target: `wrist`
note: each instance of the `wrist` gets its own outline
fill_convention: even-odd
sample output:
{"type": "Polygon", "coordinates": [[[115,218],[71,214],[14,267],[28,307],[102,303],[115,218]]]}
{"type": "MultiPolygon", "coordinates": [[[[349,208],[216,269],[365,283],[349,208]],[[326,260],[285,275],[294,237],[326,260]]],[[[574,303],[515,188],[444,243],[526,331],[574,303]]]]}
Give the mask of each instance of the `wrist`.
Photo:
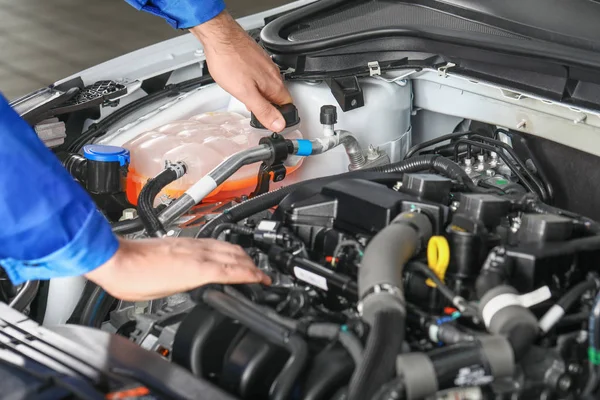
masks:
{"type": "Polygon", "coordinates": [[[128,251],[128,244],[126,240],[119,239],[119,247],[112,257],[102,265],[86,274],[85,277],[103,288],[113,296],[119,298],[121,297],[120,293],[123,289],[121,283],[123,280],[123,272],[126,267],[125,263],[128,258],[126,254],[128,251]]]}
{"type": "Polygon", "coordinates": [[[228,12],[224,10],[214,18],[190,29],[191,33],[198,38],[206,49],[217,47],[222,44],[228,44],[233,42],[239,38],[240,32],[245,32],[241,28],[228,12]]]}

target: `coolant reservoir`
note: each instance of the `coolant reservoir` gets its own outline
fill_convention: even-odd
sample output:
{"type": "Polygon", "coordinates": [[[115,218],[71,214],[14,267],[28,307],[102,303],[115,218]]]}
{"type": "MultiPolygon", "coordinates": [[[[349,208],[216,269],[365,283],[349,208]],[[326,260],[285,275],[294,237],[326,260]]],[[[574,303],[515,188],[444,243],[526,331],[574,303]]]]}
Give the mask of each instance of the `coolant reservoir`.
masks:
{"type": "MultiPolygon", "coordinates": [[[[137,198],[147,180],[156,176],[164,169],[167,162],[183,161],[187,164],[188,172],[180,179],[167,186],[161,194],[174,198],[181,196],[185,191],[228,157],[238,152],[258,145],[260,138],[272,134],[253,119],[244,117],[240,114],[233,112],[207,112],[183,121],[175,121],[141,134],[122,145],[130,151],[131,159],[127,181],[127,196],[130,203],[137,205],[137,198]]],[[[259,163],[243,167],[207,197],[206,201],[216,201],[250,193],[256,186],[259,163]]],[[[289,139],[299,139],[303,136],[298,129],[299,120],[296,108],[292,104],[282,108],[288,127],[280,134],[289,139]]],[[[293,158],[286,163],[287,172],[292,174],[300,165],[301,159],[293,158]]]]}

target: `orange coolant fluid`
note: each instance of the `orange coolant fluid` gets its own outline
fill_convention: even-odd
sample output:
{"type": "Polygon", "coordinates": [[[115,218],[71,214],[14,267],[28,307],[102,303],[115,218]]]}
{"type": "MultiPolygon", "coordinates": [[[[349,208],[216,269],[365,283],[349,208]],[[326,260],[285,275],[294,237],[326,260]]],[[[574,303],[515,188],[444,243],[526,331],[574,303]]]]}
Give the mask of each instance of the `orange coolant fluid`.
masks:
{"type": "MultiPolygon", "coordinates": [[[[126,189],[128,201],[136,206],[139,195],[147,180],[156,176],[164,169],[167,162],[184,161],[189,171],[183,177],[169,185],[157,197],[157,205],[167,196],[172,199],[177,198],[220,163],[233,154],[257,145],[261,138],[270,134],[268,130],[251,128],[250,119],[233,112],[211,112],[199,115],[184,121],[175,121],[138,136],[123,145],[131,153],[131,161],[127,178],[126,189]]],[[[259,163],[244,166],[208,196],[203,202],[215,202],[250,193],[256,186],[259,163]]],[[[287,173],[293,173],[301,164],[301,158],[293,157],[286,162],[287,173]]],[[[292,128],[282,133],[287,139],[300,139],[303,135],[297,130],[292,128]]]]}

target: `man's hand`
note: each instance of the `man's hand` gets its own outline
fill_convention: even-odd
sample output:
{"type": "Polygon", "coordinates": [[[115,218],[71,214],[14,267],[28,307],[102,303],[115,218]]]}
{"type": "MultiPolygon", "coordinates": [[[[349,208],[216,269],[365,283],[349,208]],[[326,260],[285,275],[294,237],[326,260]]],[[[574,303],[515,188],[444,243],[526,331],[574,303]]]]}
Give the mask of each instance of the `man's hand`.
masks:
{"type": "Polygon", "coordinates": [[[285,127],[285,121],[279,112],[270,103],[281,105],[291,103],[293,99],[284,85],[278,68],[266,53],[225,10],[213,19],[195,27],[190,30],[203,44],[207,61],[213,78],[221,87],[246,105],[266,128],[276,132],[282,131],[285,127]]]}
{"type": "Polygon", "coordinates": [[[121,240],[119,249],[107,263],[86,275],[86,277],[102,287],[114,297],[129,301],[139,301],[159,298],[193,289],[206,284],[215,283],[229,284],[244,283],[257,283],[270,284],[270,278],[258,269],[246,253],[238,246],[210,239],[201,240],[181,238],[176,239],[166,238],[165,239],[129,240],[121,240]]]}

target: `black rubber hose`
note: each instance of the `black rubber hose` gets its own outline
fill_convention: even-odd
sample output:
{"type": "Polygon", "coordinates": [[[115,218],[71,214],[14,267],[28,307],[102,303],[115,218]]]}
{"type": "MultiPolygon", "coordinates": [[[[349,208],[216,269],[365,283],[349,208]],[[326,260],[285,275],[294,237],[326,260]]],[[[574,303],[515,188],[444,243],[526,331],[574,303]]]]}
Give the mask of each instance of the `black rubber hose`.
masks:
{"type": "Polygon", "coordinates": [[[115,234],[124,235],[131,234],[140,231],[145,228],[139,216],[137,218],[121,221],[112,224],[112,230],[115,234]]]}
{"type": "Polygon", "coordinates": [[[184,174],[187,170],[184,163],[179,163],[173,166],[169,166],[154,178],[147,181],[140,194],[138,200],[138,210],[139,216],[146,230],[147,234],[151,237],[163,237],[167,234],[154,209],[154,202],[159,193],[168,185],[176,180],[184,174]]]}
{"type": "MultiPolygon", "coordinates": [[[[271,245],[268,253],[269,261],[284,272],[293,276],[299,280],[306,281],[306,278],[301,274],[309,273],[313,276],[318,276],[326,282],[328,288],[337,293],[354,301],[358,300],[358,290],[356,282],[350,277],[341,273],[334,271],[310,260],[292,254],[287,250],[281,247],[271,245]]],[[[307,282],[314,286],[312,282],[307,282]]]]}
{"type": "Polygon", "coordinates": [[[37,295],[40,287],[40,282],[32,280],[24,283],[14,298],[10,301],[9,306],[18,311],[22,312],[28,307],[29,307],[37,295]]]}
{"type": "Polygon", "coordinates": [[[569,311],[581,297],[587,292],[591,290],[596,289],[598,283],[594,280],[588,280],[581,282],[573,287],[564,295],[560,298],[556,304],[566,311],[569,311]]]}
{"type": "MultiPolygon", "coordinates": [[[[140,218],[136,217],[137,218],[117,222],[112,224],[112,230],[114,234],[123,235],[132,234],[143,230],[144,226],[140,218]]],[[[160,204],[154,211],[157,216],[166,206],[165,204],[160,204]]]]}
{"type": "Polygon", "coordinates": [[[435,283],[438,290],[447,300],[453,303],[457,296],[448,286],[444,284],[442,280],[436,275],[434,271],[429,268],[428,266],[421,262],[414,261],[407,264],[408,268],[416,270],[420,272],[430,279],[435,283]]]}
{"type": "Polygon", "coordinates": [[[349,400],[356,400],[371,399],[380,388],[394,376],[396,357],[400,352],[404,336],[404,316],[396,310],[390,309],[376,313],[364,351],[362,361],[356,367],[349,386],[349,400]]]}
{"type": "Polygon", "coordinates": [[[437,144],[449,140],[456,139],[476,133],[472,131],[468,131],[466,132],[456,132],[440,136],[431,140],[423,142],[412,147],[409,150],[404,157],[404,161],[412,157],[420,151],[437,144]]]}
{"type": "Polygon", "coordinates": [[[197,238],[206,238],[211,237],[212,231],[219,225],[225,223],[236,223],[247,217],[276,206],[289,194],[305,185],[318,184],[323,186],[341,179],[351,178],[371,180],[377,173],[407,173],[433,169],[451,179],[455,179],[472,191],[487,192],[476,187],[464,170],[457,164],[448,159],[435,155],[428,155],[416,157],[396,163],[360,171],[356,171],[304,181],[272,191],[248,200],[227,210],[219,216],[207,223],[198,233],[197,238]]]}
{"type": "Polygon", "coordinates": [[[362,309],[362,317],[371,327],[362,362],[356,368],[351,379],[349,395],[350,400],[370,399],[380,387],[392,377],[396,357],[400,353],[404,335],[406,309],[403,291],[403,266],[420,251],[432,235],[432,225],[427,216],[417,213],[403,213],[394,219],[391,224],[379,232],[370,242],[365,250],[358,278],[358,286],[362,309]],[[389,332],[395,332],[390,337],[389,332]]]}
{"type": "Polygon", "coordinates": [[[547,175],[541,166],[537,159],[537,158],[528,145],[526,139],[520,135],[516,135],[519,141],[527,153],[528,158],[530,159],[545,188],[548,195],[548,200],[551,204],[554,199],[554,189],[549,180],[547,175]]]}
{"type": "Polygon", "coordinates": [[[406,399],[406,391],[404,381],[404,377],[399,376],[395,378],[389,382],[384,385],[379,389],[371,400],[402,400],[406,399]]]}
{"type": "Polygon", "coordinates": [[[592,279],[581,282],[573,287],[559,299],[557,303],[550,307],[546,313],[542,317],[539,322],[540,330],[545,333],[549,332],[580,299],[587,292],[591,290],[597,289],[597,283],[595,279],[592,279]]]}
{"type": "Polygon", "coordinates": [[[247,302],[243,302],[228,294],[212,289],[208,289],[203,293],[202,298],[204,302],[224,315],[237,321],[253,332],[263,337],[272,343],[287,349],[290,353],[290,357],[270,389],[270,400],[286,400],[290,398],[292,391],[308,360],[308,347],[306,342],[297,334],[269,318],[258,308],[247,302]]]}
{"type": "Polygon", "coordinates": [[[114,304],[116,299],[110,295],[103,289],[99,286],[95,287],[82,312],[80,319],[82,325],[98,328],[100,328],[114,304]]]}
{"type": "Polygon", "coordinates": [[[232,233],[236,233],[242,235],[253,235],[254,231],[252,228],[239,225],[232,223],[223,223],[215,228],[211,235],[212,238],[217,239],[223,232],[228,230],[232,232],[232,233]]]}

